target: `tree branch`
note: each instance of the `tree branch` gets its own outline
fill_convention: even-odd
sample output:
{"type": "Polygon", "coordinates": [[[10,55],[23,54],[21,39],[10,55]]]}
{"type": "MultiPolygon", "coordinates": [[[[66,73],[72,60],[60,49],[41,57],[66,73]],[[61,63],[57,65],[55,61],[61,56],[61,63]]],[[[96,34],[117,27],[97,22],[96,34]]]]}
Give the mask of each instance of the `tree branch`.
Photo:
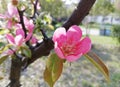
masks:
{"type": "Polygon", "coordinates": [[[22,26],[22,28],[25,34],[25,39],[27,36],[27,31],[25,27],[24,21],[23,14],[25,10],[21,11],[18,9],[18,11],[20,19],[20,23],[22,26]]]}
{"type": "Polygon", "coordinates": [[[49,55],[51,50],[54,48],[54,44],[51,38],[46,39],[48,40],[43,40],[43,42],[41,42],[39,46],[36,48],[32,50],[32,57],[31,58],[27,58],[27,60],[24,60],[23,63],[23,69],[27,68],[29,65],[38,59],[43,56],[45,56],[49,55]]]}
{"type": "MultiPolygon", "coordinates": [[[[97,0],[80,0],[79,5],[78,3],[77,10],[76,8],[70,17],[66,22],[67,23],[63,24],[63,27],[65,27],[67,31],[67,29],[71,26],[74,25],[78,25],[84,18],[89,12],[91,8],[95,2],[97,0]]],[[[47,42],[43,41],[40,45],[41,46],[39,46],[32,51],[32,58],[29,58],[28,61],[28,65],[27,66],[34,62],[36,60],[41,57],[49,54],[50,52],[54,47],[54,45],[52,39],[49,38],[47,42]]]]}
{"type": "Polygon", "coordinates": [[[70,26],[75,25],[76,25],[80,24],[82,20],[83,20],[86,15],[88,15],[91,8],[95,2],[97,0],[80,0],[80,1],[77,7],[74,11],[70,17],[63,25],[64,28],[65,26],[66,30],[68,30],[70,26]]]}
{"type": "Polygon", "coordinates": [[[10,72],[11,70],[10,74],[10,78],[9,78],[11,82],[10,82],[8,86],[13,87],[20,87],[21,86],[20,81],[21,72],[22,62],[20,58],[12,58],[11,63],[11,68],[10,72]]]}
{"type": "Polygon", "coordinates": [[[34,2],[32,3],[34,7],[34,11],[32,17],[31,16],[32,19],[37,17],[35,15],[37,12],[37,5],[39,2],[40,1],[36,0],[34,4],[34,2]]]}
{"type": "MultiPolygon", "coordinates": [[[[38,47],[37,45],[34,49],[30,50],[32,51],[32,57],[30,58],[26,58],[27,60],[27,64],[22,61],[18,58],[14,59],[12,59],[11,67],[10,78],[11,81],[9,85],[11,87],[20,87],[20,75],[22,67],[26,65],[27,66],[34,62],[35,61],[39,58],[43,56],[49,55],[50,51],[54,48],[54,44],[51,38],[47,38],[46,40],[43,40],[43,43],[42,41],[38,47]]],[[[96,0],[80,0],[80,1],[77,8],[66,22],[67,23],[63,24],[63,27],[67,28],[66,29],[67,31],[69,27],[73,25],[78,25],[89,12],[90,9],[93,5],[96,0]]],[[[23,19],[22,16],[20,19],[23,19]]],[[[22,13],[19,14],[23,15],[22,13]]],[[[24,20],[20,20],[22,21],[24,20]]]]}

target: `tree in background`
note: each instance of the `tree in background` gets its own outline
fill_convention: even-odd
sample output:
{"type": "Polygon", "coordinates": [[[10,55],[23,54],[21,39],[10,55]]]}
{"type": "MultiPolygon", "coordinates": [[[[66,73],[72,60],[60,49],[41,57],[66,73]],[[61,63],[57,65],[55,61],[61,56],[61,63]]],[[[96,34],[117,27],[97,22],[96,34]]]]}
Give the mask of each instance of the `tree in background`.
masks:
{"type": "Polygon", "coordinates": [[[40,0],[41,5],[42,9],[42,11],[45,11],[51,14],[53,18],[54,17],[57,18],[67,17],[71,14],[70,13],[69,9],[66,9],[65,3],[61,0],[40,0]]]}
{"type": "Polygon", "coordinates": [[[94,15],[101,15],[105,16],[112,13],[113,11],[114,13],[114,4],[115,3],[111,2],[111,0],[97,0],[91,11],[91,14],[94,15]]]}
{"type": "MultiPolygon", "coordinates": [[[[112,29],[113,35],[114,38],[115,36],[120,44],[120,24],[116,25],[113,25],[113,31],[112,29]]],[[[116,0],[115,5],[115,10],[116,14],[120,19],[120,0],[116,0]]]]}
{"type": "Polygon", "coordinates": [[[120,17],[120,0],[116,0],[115,5],[115,11],[120,17]]]}

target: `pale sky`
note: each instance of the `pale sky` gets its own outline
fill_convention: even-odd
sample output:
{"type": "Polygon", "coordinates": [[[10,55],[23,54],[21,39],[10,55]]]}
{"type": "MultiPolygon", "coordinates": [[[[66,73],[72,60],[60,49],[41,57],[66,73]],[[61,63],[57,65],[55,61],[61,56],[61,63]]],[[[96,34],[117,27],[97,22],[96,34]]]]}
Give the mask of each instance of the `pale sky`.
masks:
{"type": "Polygon", "coordinates": [[[61,0],[63,1],[67,2],[65,3],[68,4],[77,3],[81,0],[61,0]]]}

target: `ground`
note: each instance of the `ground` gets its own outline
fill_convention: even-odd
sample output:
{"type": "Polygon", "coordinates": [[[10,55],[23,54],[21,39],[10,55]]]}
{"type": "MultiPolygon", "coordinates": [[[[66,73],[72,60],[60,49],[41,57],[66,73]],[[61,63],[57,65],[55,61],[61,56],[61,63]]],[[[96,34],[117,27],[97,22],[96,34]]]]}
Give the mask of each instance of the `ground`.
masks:
{"type": "MultiPolygon", "coordinates": [[[[106,82],[104,76],[87,60],[85,59],[87,58],[82,57],[77,61],[71,64],[69,63],[65,63],[64,66],[63,72],[61,77],[60,78],[56,83],[54,87],[119,87],[120,81],[120,63],[119,58],[120,60],[120,53],[119,55],[120,50],[119,46],[111,45],[113,44],[109,45],[107,44],[111,42],[110,40],[110,42],[102,44],[102,43],[99,44],[94,42],[92,50],[94,52],[101,57],[103,61],[109,69],[111,82],[109,83],[106,82]]],[[[22,87],[48,87],[48,85],[44,82],[43,77],[43,72],[45,68],[45,63],[46,57],[42,57],[44,58],[39,59],[31,65],[30,65],[28,69],[22,72],[21,83],[22,83],[22,87]]],[[[0,80],[0,87],[5,87],[9,82],[8,77],[9,79],[9,70],[10,60],[6,60],[0,67],[0,77],[2,77],[4,78],[0,80]]],[[[102,41],[101,39],[100,42],[102,41]]],[[[95,39],[94,37],[93,39],[95,39]]]]}

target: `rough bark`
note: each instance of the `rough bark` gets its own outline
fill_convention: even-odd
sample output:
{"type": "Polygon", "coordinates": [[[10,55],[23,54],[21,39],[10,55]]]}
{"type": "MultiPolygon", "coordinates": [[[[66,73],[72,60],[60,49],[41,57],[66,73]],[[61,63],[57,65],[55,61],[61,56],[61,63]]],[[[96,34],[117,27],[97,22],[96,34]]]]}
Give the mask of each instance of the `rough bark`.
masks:
{"type": "MultiPolygon", "coordinates": [[[[14,59],[12,59],[12,61],[10,62],[12,62],[11,66],[10,81],[11,81],[9,86],[12,87],[20,87],[20,75],[22,67],[23,66],[25,66],[25,63],[27,67],[29,65],[39,58],[43,56],[44,56],[48,55],[53,48],[54,48],[54,44],[51,38],[50,38],[48,39],[47,40],[40,43],[40,45],[33,49],[32,50],[32,57],[24,61],[19,60],[18,58],[14,59]],[[26,62],[27,60],[27,64],[26,62]]],[[[93,5],[96,0],[80,0],[80,1],[77,7],[74,11],[70,17],[65,23],[64,25],[63,23],[63,27],[67,28],[65,29],[67,30],[70,26],[74,25],[78,25],[84,18],[89,12],[89,11],[93,5]]]]}
{"type": "Polygon", "coordinates": [[[20,81],[21,72],[22,64],[21,59],[17,58],[15,58],[11,60],[11,67],[10,74],[10,78],[9,78],[11,82],[10,83],[8,86],[9,87],[9,86],[12,87],[20,87],[21,86],[20,81]]]}

